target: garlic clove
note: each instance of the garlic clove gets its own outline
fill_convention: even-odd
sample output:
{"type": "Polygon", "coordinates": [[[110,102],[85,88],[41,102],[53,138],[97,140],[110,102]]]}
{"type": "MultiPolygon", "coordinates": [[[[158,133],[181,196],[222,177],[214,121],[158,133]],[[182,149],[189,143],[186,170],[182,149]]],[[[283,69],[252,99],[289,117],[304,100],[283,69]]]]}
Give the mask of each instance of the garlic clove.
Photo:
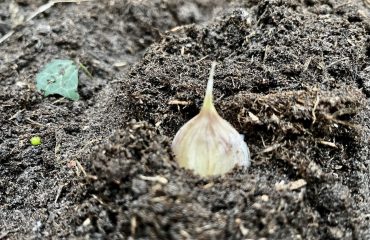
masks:
{"type": "Polygon", "coordinates": [[[243,136],[238,133],[228,122],[219,116],[213,104],[213,79],[216,63],[212,62],[205,98],[200,113],[185,124],[177,133],[172,144],[172,149],[175,155],[176,160],[180,166],[189,169],[202,176],[221,175],[226,173],[233,169],[236,165],[248,167],[250,164],[250,155],[248,147],[244,141],[243,136]]]}

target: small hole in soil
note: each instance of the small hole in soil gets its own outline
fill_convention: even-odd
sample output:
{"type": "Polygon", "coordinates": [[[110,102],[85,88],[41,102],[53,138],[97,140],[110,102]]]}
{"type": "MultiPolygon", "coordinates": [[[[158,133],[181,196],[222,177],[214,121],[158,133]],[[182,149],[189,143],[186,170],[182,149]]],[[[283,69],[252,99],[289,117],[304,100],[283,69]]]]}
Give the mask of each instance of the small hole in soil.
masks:
{"type": "Polygon", "coordinates": [[[315,5],[315,1],[311,0],[305,0],[304,3],[308,6],[314,6],[315,5]]]}
{"type": "Polygon", "coordinates": [[[223,205],[219,204],[221,205],[212,206],[211,210],[213,213],[218,212],[222,210],[232,209],[235,205],[235,203],[228,203],[226,207],[226,205],[223,205]]]}
{"type": "Polygon", "coordinates": [[[348,21],[352,23],[358,22],[362,22],[362,20],[360,16],[356,15],[350,15],[352,16],[348,16],[348,21]]]}
{"type": "Polygon", "coordinates": [[[185,119],[189,119],[189,120],[194,117],[199,113],[200,109],[201,108],[198,108],[196,104],[191,104],[193,105],[190,105],[183,109],[181,111],[185,119]]]}

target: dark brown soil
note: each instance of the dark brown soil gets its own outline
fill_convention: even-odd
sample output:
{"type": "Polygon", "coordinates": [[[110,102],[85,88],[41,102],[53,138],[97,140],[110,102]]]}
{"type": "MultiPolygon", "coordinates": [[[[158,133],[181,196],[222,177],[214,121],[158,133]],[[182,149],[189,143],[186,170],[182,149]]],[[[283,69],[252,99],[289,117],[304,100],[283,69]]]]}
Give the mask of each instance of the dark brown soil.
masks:
{"type": "Polygon", "coordinates": [[[0,239],[345,239],[370,239],[370,12],[366,1],[305,0],[219,1],[208,0],[102,1],[57,4],[27,23],[16,26],[47,1],[39,0],[15,0],[0,2],[0,38],[14,28],[16,32],[0,46],[0,239]],[[252,166],[248,169],[236,169],[226,176],[206,179],[178,167],[170,148],[172,138],[180,127],[199,112],[209,70],[212,61],[218,61],[215,78],[216,107],[221,115],[243,134],[252,154],[252,166]],[[35,74],[53,58],[67,58],[83,63],[95,77],[91,80],[81,72],[79,85],[80,101],[72,102],[58,96],[44,97],[35,90],[35,74]],[[34,147],[28,142],[33,135],[40,135],[44,144],[34,147]]]}

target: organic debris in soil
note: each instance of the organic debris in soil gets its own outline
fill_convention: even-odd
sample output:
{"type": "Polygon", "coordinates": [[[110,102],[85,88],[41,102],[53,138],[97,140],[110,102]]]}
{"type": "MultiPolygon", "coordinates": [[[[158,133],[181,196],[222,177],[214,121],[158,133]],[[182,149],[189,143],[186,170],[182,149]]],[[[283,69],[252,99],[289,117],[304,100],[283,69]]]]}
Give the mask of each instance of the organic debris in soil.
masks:
{"type": "MultiPolygon", "coordinates": [[[[218,238],[255,238],[263,236],[277,238],[293,238],[298,235],[304,237],[317,238],[331,235],[326,231],[332,231],[341,236],[349,236],[353,233],[350,219],[355,217],[351,211],[352,207],[349,188],[344,183],[356,166],[350,163],[349,154],[355,154],[357,141],[361,128],[350,118],[362,109],[364,103],[362,93],[355,89],[348,88],[329,92],[312,89],[305,91],[293,91],[266,95],[242,93],[223,103],[222,107],[238,115],[234,122],[249,135],[247,139],[254,154],[251,170],[236,170],[224,177],[205,179],[179,168],[174,161],[170,149],[170,138],[160,134],[158,130],[145,122],[132,122],[123,130],[115,132],[107,143],[95,148],[90,160],[92,164],[91,170],[98,178],[90,187],[90,193],[94,196],[81,211],[80,228],[81,233],[99,234],[113,238],[118,236],[139,238],[148,237],[157,239],[168,238],[196,237],[201,239],[218,238]],[[318,212],[335,216],[335,223],[328,219],[325,225],[318,212]],[[344,231],[325,226],[338,223],[344,231]],[[301,229],[301,223],[310,224],[307,228],[301,229]],[[82,220],[90,222],[89,226],[84,226],[82,220]],[[290,228],[283,228],[288,223],[290,228]]],[[[360,187],[353,182],[352,190],[360,187]]]]}
{"type": "MultiPolygon", "coordinates": [[[[97,175],[98,180],[92,184],[90,190],[96,197],[89,200],[77,223],[90,222],[89,226],[81,228],[79,233],[95,236],[150,238],[193,238],[204,239],[221,238],[324,239],[329,238],[340,239],[366,235],[367,223],[358,224],[365,201],[358,193],[364,194],[367,173],[362,161],[365,157],[366,139],[362,133],[369,130],[363,126],[367,110],[365,97],[353,73],[360,71],[368,58],[366,47],[366,25],[359,14],[358,21],[350,21],[333,10],[322,15],[310,7],[308,13],[302,4],[295,1],[284,2],[264,1],[254,7],[228,10],[214,21],[203,25],[185,26],[164,36],[162,41],[150,47],[143,59],[131,69],[128,78],[121,79],[115,99],[106,105],[123,121],[119,123],[112,119],[106,119],[106,125],[122,128],[105,145],[99,146],[89,160],[93,163],[92,173],[97,175]],[[238,169],[224,177],[204,179],[177,167],[170,153],[169,143],[178,128],[199,112],[210,64],[214,60],[218,61],[215,78],[216,109],[244,135],[252,153],[252,167],[248,170],[238,169]],[[133,118],[137,119],[142,127],[123,124],[133,118]],[[349,44],[347,36],[352,36],[349,44]]],[[[347,14],[352,16],[355,11],[350,7],[347,14]]]]}

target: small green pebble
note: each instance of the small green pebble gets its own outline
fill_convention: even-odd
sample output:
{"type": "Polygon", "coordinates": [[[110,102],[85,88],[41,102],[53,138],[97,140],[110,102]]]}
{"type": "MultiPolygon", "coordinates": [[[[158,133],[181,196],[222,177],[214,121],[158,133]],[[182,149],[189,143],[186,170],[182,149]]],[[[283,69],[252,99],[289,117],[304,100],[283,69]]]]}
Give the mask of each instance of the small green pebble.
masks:
{"type": "Polygon", "coordinates": [[[33,146],[37,146],[41,144],[41,137],[37,136],[35,136],[31,138],[30,141],[33,146]]]}

